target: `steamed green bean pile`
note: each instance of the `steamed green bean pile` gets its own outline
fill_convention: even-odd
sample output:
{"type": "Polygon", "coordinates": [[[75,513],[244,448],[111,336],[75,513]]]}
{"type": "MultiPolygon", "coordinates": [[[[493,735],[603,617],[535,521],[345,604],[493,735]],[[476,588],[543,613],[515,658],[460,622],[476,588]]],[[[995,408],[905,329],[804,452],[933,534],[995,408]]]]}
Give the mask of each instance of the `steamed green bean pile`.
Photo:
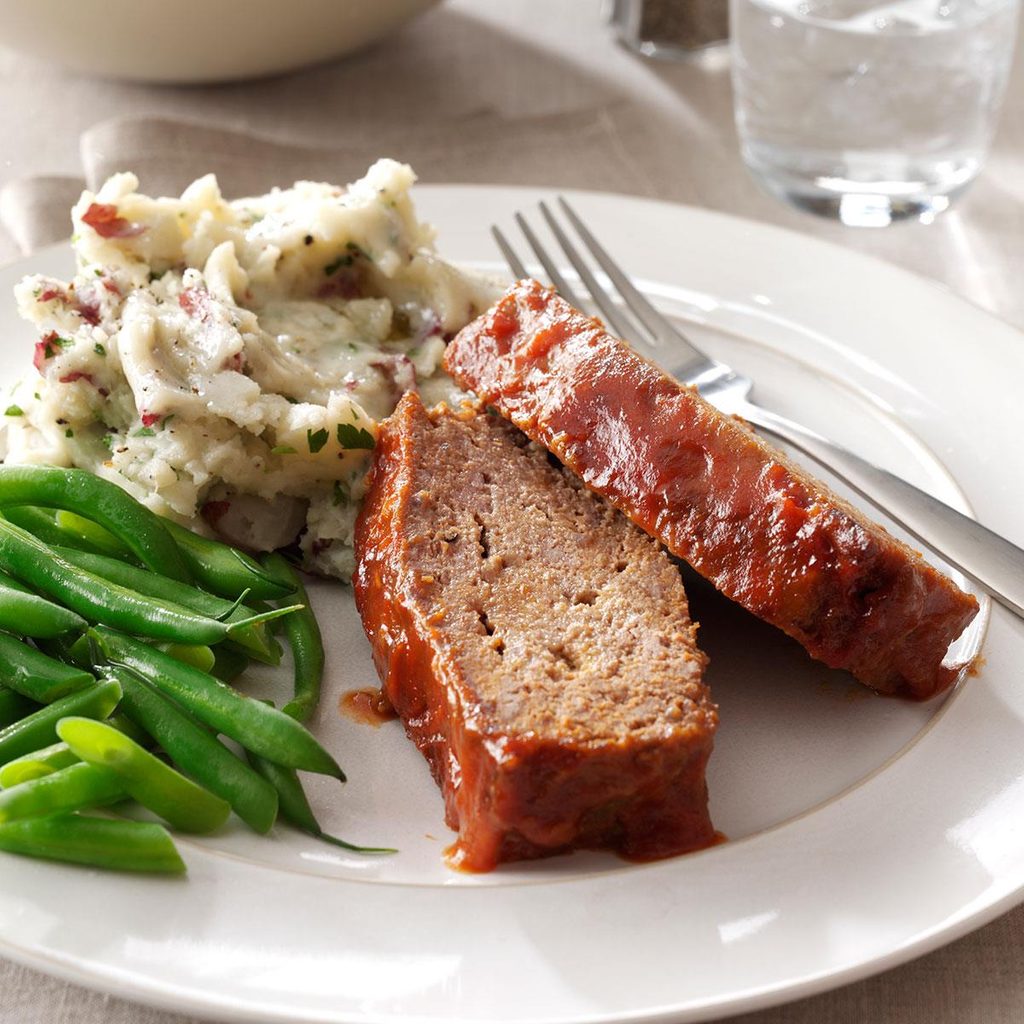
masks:
{"type": "Polygon", "coordinates": [[[76,468],[0,467],[0,851],[125,871],[180,873],[186,869],[167,828],[198,835],[220,829],[232,812],[253,830],[266,834],[279,816],[297,828],[338,845],[365,852],[388,851],[353,846],[321,831],[296,772],[316,772],[344,781],[342,769],[303,724],[316,706],[323,666],[321,636],[299,577],[279,555],[261,561],[163,520],[113,484],[76,468]],[[283,710],[240,694],[228,684],[253,660],[277,666],[283,653],[271,627],[278,619],[291,648],[295,691],[283,710]],[[122,802],[132,800],[166,824],[115,817],[122,802]]]}

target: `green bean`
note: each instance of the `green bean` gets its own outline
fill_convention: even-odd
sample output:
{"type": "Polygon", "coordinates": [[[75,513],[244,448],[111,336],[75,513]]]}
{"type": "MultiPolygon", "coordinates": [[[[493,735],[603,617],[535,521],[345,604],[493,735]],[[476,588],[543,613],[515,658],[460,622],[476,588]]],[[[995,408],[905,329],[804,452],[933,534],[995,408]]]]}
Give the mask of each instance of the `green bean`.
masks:
{"type": "Polygon", "coordinates": [[[3,517],[31,533],[43,542],[53,546],[104,555],[124,561],[131,559],[136,564],[140,564],[128,548],[100,526],[75,514],[61,510],[46,509],[30,506],[12,506],[3,510],[3,517]]]}
{"type": "Polygon", "coordinates": [[[205,588],[223,597],[234,600],[247,592],[256,599],[274,599],[286,597],[289,592],[287,583],[277,579],[252,558],[230,546],[194,533],[186,528],[167,520],[164,524],[178,546],[181,555],[195,579],[205,588]]]}
{"type": "Polygon", "coordinates": [[[128,795],[181,831],[195,833],[209,833],[222,826],[230,813],[230,804],[185,777],[114,728],[86,718],[66,717],[57,726],[57,733],[76,755],[89,764],[113,772],[128,795]]]}
{"type": "MultiPolygon", "coordinates": [[[[0,767],[0,787],[9,788],[22,782],[47,775],[76,763],[80,760],[63,741],[22,756],[0,767]]],[[[116,729],[141,746],[150,747],[154,744],[150,736],[122,714],[116,712],[106,719],[106,724],[116,729]]]]}
{"type": "Polygon", "coordinates": [[[7,789],[27,781],[48,775],[79,762],[79,758],[71,752],[66,743],[59,742],[20,757],[0,766],[0,787],[7,789]]]}
{"type": "Polygon", "coordinates": [[[29,506],[14,506],[3,508],[3,517],[12,523],[28,531],[45,543],[53,545],[65,545],[73,547],[82,547],[84,542],[65,532],[56,524],[56,511],[29,506]]]}
{"type": "Polygon", "coordinates": [[[121,541],[151,570],[186,582],[190,580],[189,571],[176,545],[164,527],[164,521],[116,485],[84,470],[36,466],[2,466],[0,470],[0,508],[16,505],[31,505],[73,511],[101,525],[121,541]]]}
{"type": "Polygon", "coordinates": [[[215,660],[210,672],[215,677],[226,683],[230,683],[239,677],[248,666],[249,660],[245,654],[228,644],[220,644],[213,648],[215,660]]]}
{"type": "Polygon", "coordinates": [[[45,641],[37,641],[37,646],[51,657],[81,668],[92,669],[91,651],[88,636],[84,634],[72,640],[66,637],[45,641]]]}
{"type": "Polygon", "coordinates": [[[27,531],[40,540],[52,546],[101,555],[142,565],[129,549],[100,526],[70,512],[27,506],[13,506],[3,508],[3,518],[27,531]]]}
{"type": "Polygon", "coordinates": [[[69,545],[80,550],[94,551],[122,561],[132,557],[132,553],[128,547],[106,529],[89,519],[67,510],[59,509],[55,515],[55,523],[58,529],[73,542],[69,545]]]}
{"type": "Polygon", "coordinates": [[[123,689],[122,709],[131,719],[154,738],[180,770],[190,775],[209,790],[227,801],[238,816],[257,832],[266,833],[272,827],[277,811],[277,795],[273,787],[238,758],[210,733],[200,726],[183,710],[130,670],[112,667],[107,670],[123,689]]]}
{"type": "Polygon", "coordinates": [[[0,633],[0,677],[9,688],[38,703],[45,704],[94,684],[96,680],[90,673],[56,660],[23,642],[5,633],[0,633]]]}
{"type": "Polygon", "coordinates": [[[71,814],[9,822],[0,826],[0,850],[18,854],[117,870],[182,874],[187,870],[165,828],[155,823],[125,821],[71,814]]]}
{"type": "Polygon", "coordinates": [[[0,584],[24,594],[32,594],[33,592],[21,582],[8,574],[0,572],[0,584]]]}
{"type": "Polygon", "coordinates": [[[42,638],[51,638],[71,632],[85,630],[86,622],[72,611],[18,587],[11,587],[0,581],[0,629],[9,630],[23,636],[42,638]]]}
{"type": "Polygon", "coordinates": [[[286,618],[283,623],[285,634],[292,652],[294,687],[294,696],[281,710],[301,722],[307,721],[315,709],[319,700],[325,657],[321,633],[301,579],[281,555],[275,553],[265,557],[264,563],[278,578],[287,580],[292,588],[295,600],[305,607],[286,618]]]}
{"type": "Polygon", "coordinates": [[[177,661],[163,652],[140,641],[103,627],[91,631],[108,661],[139,673],[145,680],[182,705],[198,720],[238,742],[245,748],[286,766],[326,774],[344,780],[344,774],[333,758],[300,723],[272,707],[243,696],[214,677],[177,661]]]}
{"type": "Polygon", "coordinates": [[[391,848],[361,847],[324,832],[317,821],[295,770],[278,765],[251,752],[247,752],[249,763],[277,790],[280,816],[300,830],[326,842],[351,851],[369,854],[390,854],[398,851],[391,848]]]}
{"type": "Polygon", "coordinates": [[[214,652],[211,647],[203,645],[188,645],[168,643],[156,644],[159,649],[171,657],[180,662],[207,673],[213,668],[216,660],[214,652]]]}
{"type": "Polygon", "coordinates": [[[102,806],[123,799],[126,794],[126,788],[120,776],[110,768],[78,762],[34,779],[29,779],[0,792],[0,823],[23,818],[39,817],[102,806]]]}
{"type": "Polygon", "coordinates": [[[102,719],[110,715],[121,699],[121,689],[116,681],[105,681],[59,699],[0,731],[0,765],[52,743],[57,739],[56,724],[63,717],[74,715],[102,719]]]}
{"type": "Polygon", "coordinates": [[[118,730],[138,744],[148,749],[154,745],[152,737],[144,730],[140,728],[137,724],[119,711],[116,711],[105,720],[108,725],[118,730]]]}
{"type": "MultiPolygon", "coordinates": [[[[229,623],[234,623],[261,613],[239,604],[205,592],[197,588],[105,556],[56,546],[54,550],[58,555],[79,568],[99,576],[108,581],[143,595],[182,606],[194,612],[229,623]]],[[[265,623],[235,629],[230,640],[243,648],[259,661],[274,665],[280,664],[280,647],[270,634],[265,623]]]]}
{"type": "Polygon", "coordinates": [[[39,705],[35,702],[29,700],[4,686],[0,686],[0,729],[20,720],[33,711],[38,709],[39,705]]]}
{"type": "Polygon", "coordinates": [[[290,613],[296,608],[286,608],[230,623],[225,623],[180,606],[141,595],[79,568],[56,554],[26,531],[0,518],[0,567],[78,612],[85,618],[156,639],[198,644],[212,644],[245,627],[290,613]]]}

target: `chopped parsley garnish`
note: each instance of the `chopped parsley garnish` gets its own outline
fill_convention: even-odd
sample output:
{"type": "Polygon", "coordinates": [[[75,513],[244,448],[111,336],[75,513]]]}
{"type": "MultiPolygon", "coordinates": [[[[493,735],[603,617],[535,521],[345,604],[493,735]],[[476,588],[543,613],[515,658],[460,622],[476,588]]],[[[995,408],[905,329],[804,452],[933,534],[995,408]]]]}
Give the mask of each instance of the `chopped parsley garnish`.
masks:
{"type": "Polygon", "coordinates": [[[351,266],[354,258],[352,254],[344,254],[332,261],[324,267],[324,275],[330,277],[343,267],[351,266]]]}
{"type": "Polygon", "coordinates": [[[57,355],[60,351],[73,345],[73,341],[70,339],[54,335],[45,338],[39,343],[42,347],[43,354],[45,359],[50,359],[57,355]]]}
{"type": "Polygon", "coordinates": [[[347,507],[351,501],[351,495],[348,485],[342,481],[335,481],[333,491],[333,506],[347,507]]]}
{"type": "Polygon", "coordinates": [[[286,445],[272,447],[270,451],[272,455],[283,455],[296,453],[296,449],[294,447],[286,445]]]}
{"type": "Polygon", "coordinates": [[[70,428],[66,428],[64,437],[69,438],[74,438],[74,431],[70,428]]]}
{"type": "Polygon", "coordinates": [[[94,344],[94,353],[102,357],[106,357],[106,349],[102,344],[98,342],[94,344]]]}
{"type": "Polygon", "coordinates": [[[307,442],[310,453],[315,454],[322,450],[329,438],[329,431],[325,428],[315,431],[307,430],[307,442]]]}
{"type": "Polygon", "coordinates": [[[155,431],[150,427],[142,427],[131,436],[137,437],[155,437],[155,431]]]}
{"type": "Polygon", "coordinates": [[[5,416],[24,416],[24,411],[18,405],[12,404],[5,409],[5,416]]]}
{"type": "Polygon", "coordinates": [[[343,267],[351,266],[355,259],[360,257],[369,258],[367,253],[356,242],[350,241],[346,244],[347,252],[339,256],[324,267],[324,272],[325,276],[331,276],[343,267]]]}
{"type": "Polygon", "coordinates": [[[339,444],[346,449],[359,449],[372,450],[376,444],[372,435],[364,428],[358,428],[352,424],[337,424],[337,436],[339,444]]]}

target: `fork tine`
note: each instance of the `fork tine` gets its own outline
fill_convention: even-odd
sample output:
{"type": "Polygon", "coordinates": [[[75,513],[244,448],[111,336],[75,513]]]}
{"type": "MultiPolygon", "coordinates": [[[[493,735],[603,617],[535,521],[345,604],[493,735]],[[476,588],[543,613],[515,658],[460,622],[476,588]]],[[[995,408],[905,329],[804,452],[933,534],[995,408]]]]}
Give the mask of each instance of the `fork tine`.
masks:
{"type": "Polygon", "coordinates": [[[492,225],[491,232],[496,243],[517,280],[521,280],[530,276],[514,250],[498,227],[492,225]]]}
{"type": "Polygon", "coordinates": [[[608,293],[598,282],[545,203],[541,201],[540,206],[542,214],[566,255],[582,279],[594,301],[600,309],[606,321],[621,338],[634,340],[638,337],[639,329],[635,321],[616,306],[608,293]]]}
{"type": "Polygon", "coordinates": [[[558,203],[589,251],[597,261],[613,283],[623,298],[627,306],[644,325],[656,341],[664,341],[668,337],[675,337],[676,329],[650,302],[634,285],[630,279],[615,262],[592,234],[564,197],[558,196],[558,203]]]}
{"type": "Polygon", "coordinates": [[[583,308],[582,303],[572,287],[568,283],[530,226],[521,213],[517,212],[515,216],[515,220],[531,248],[541,263],[557,291],[571,304],[579,308],[583,308]]]}

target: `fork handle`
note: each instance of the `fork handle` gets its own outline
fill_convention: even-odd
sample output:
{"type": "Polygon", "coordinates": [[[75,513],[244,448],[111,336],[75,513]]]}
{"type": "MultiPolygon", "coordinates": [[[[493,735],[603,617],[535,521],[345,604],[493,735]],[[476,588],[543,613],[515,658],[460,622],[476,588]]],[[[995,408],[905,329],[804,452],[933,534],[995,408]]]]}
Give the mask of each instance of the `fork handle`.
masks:
{"type": "Polygon", "coordinates": [[[1019,616],[1024,617],[1024,550],[972,519],[890,472],[875,465],[814,431],[754,404],[744,403],[736,412],[752,424],[798,449],[842,480],[866,500],[910,533],[922,544],[988,592],[994,599],[1019,616]]]}

